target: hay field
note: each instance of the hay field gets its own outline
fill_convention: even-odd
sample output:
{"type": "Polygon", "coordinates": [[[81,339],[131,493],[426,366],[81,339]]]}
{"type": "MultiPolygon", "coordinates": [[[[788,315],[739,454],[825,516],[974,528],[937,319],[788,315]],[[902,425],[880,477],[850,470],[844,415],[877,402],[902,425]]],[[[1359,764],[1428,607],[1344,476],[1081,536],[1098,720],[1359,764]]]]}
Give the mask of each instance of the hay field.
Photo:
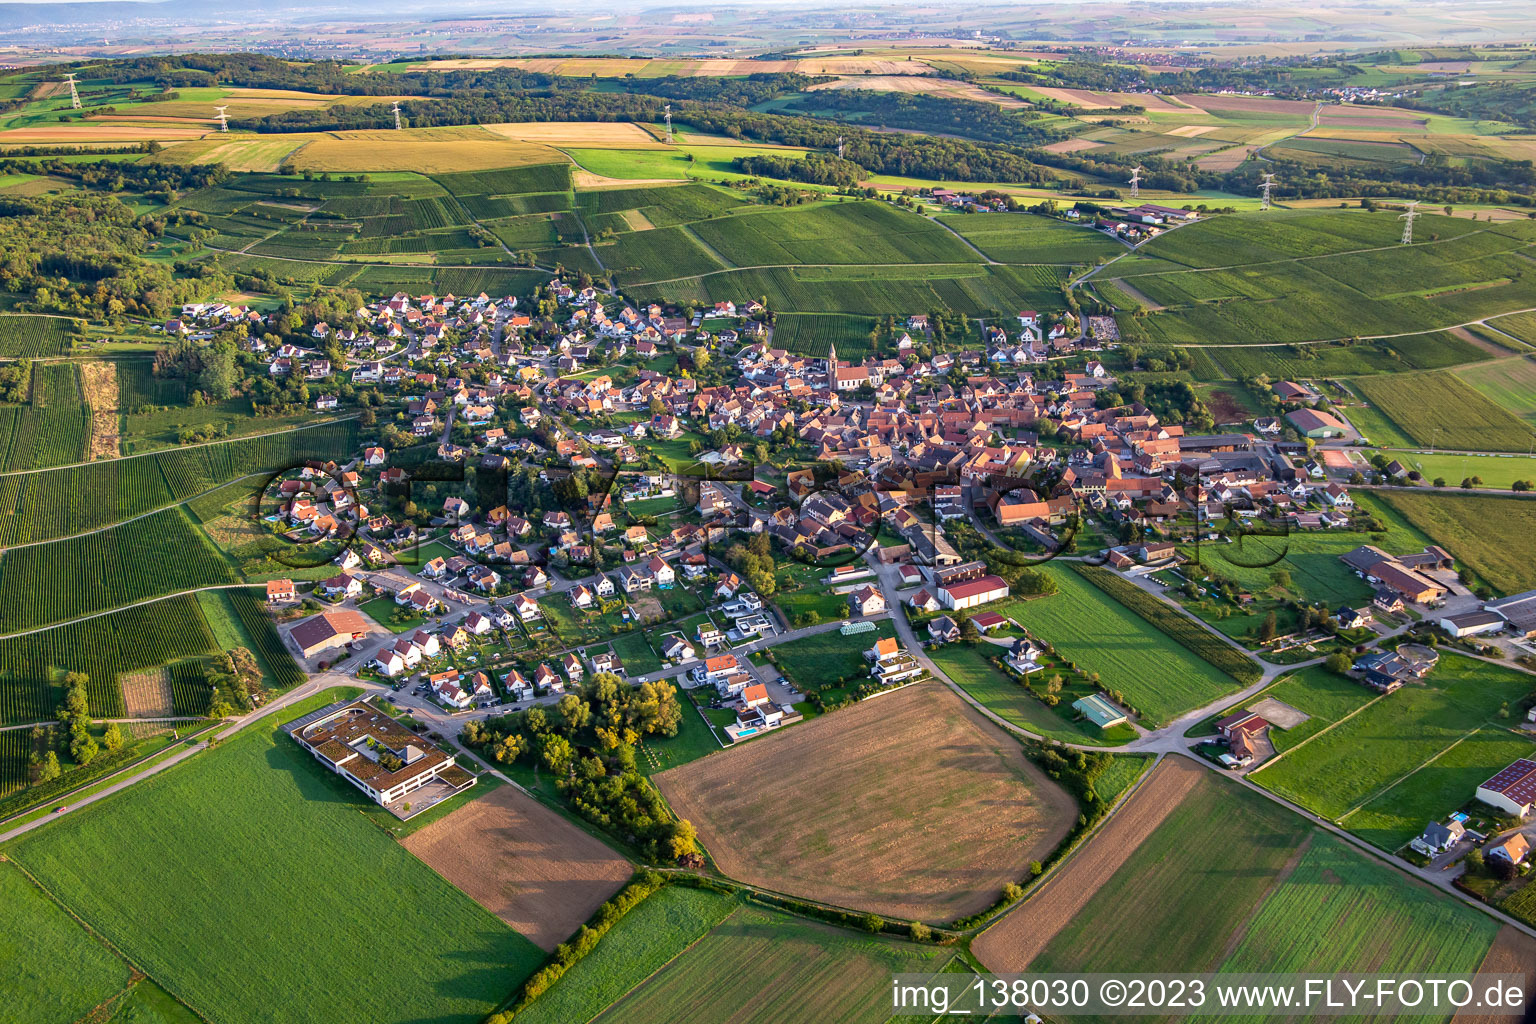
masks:
{"type": "Polygon", "coordinates": [[[211,164],[220,163],[232,171],[261,172],[274,172],[293,151],[322,136],[318,134],[304,133],[273,135],[247,135],[216,133],[199,140],[169,144],[159,153],[147,158],[154,162],[211,164]]]}
{"type": "Polygon", "coordinates": [[[1038,86],[1031,86],[1032,90],[1054,101],[1089,110],[1098,110],[1130,105],[1140,106],[1151,112],[1188,112],[1188,107],[1178,106],[1159,96],[1144,94],[1102,92],[1089,90],[1038,86]]]}
{"type": "Polygon", "coordinates": [[[1198,157],[1194,163],[1203,170],[1214,171],[1230,171],[1241,165],[1260,146],[1254,145],[1242,145],[1221,150],[1198,157]]]}
{"type": "Polygon", "coordinates": [[[407,132],[380,131],[338,133],[318,137],[290,154],[287,159],[299,171],[410,171],[433,174],[518,167],[562,161],[564,157],[556,150],[534,143],[495,138],[492,132],[483,132],[484,138],[412,136],[407,132]]]}
{"type": "Polygon", "coordinates": [[[806,92],[855,89],[902,93],[906,94],[923,93],[942,97],[991,103],[1006,108],[1026,108],[1030,105],[1019,97],[991,92],[968,82],[909,73],[902,75],[840,77],[832,82],[810,86],[806,92]]]}
{"type": "Polygon", "coordinates": [[[595,912],[633,874],[630,863],[601,842],[513,786],[503,786],[468,803],[403,840],[407,849],[519,933],[550,952],[595,912]]]}
{"type": "Polygon", "coordinates": [[[0,131],[0,145],[137,143],[151,141],[167,142],[200,139],[208,133],[206,128],[186,124],[140,125],[127,125],[92,123],[79,123],[31,127],[0,131]]]}
{"type": "Polygon", "coordinates": [[[639,149],[666,149],[665,145],[636,124],[625,122],[527,122],[484,125],[484,129],[497,136],[507,139],[549,146],[571,146],[588,148],[639,149]]]}
{"type": "Polygon", "coordinates": [[[728,876],[803,897],[906,919],[947,920],[973,913],[994,902],[1001,887],[1026,875],[1029,862],[1043,858],[1066,834],[1076,813],[1075,801],[1027,760],[1020,746],[940,684],[923,682],[754,741],[742,748],[665,771],[653,779],[678,815],[691,821],[720,870],[728,876]]]}

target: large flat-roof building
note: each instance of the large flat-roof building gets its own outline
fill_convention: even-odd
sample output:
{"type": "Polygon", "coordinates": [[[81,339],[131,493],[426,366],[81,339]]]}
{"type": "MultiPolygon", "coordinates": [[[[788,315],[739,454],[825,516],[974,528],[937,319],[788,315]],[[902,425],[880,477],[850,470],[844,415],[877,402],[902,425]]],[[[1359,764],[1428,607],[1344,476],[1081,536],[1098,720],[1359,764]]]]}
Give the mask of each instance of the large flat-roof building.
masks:
{"type": "Polygon", "coordinates": [[[1522,818],[1530,814],[1536,803],[1536,761],[1521,758],[1478,787],[1476,794],[1478,799],[1508,813],[1522,818]]]}
{"type": "Polygon", "coordinates": [[[369,796],[375,802],[387,807],[438,779],[456,792],[473,785],[476,779],[457,765],[452,757],[410,732],[366,698],[340,702],[289,724],[289,734],[323,764],[369,796]]]}

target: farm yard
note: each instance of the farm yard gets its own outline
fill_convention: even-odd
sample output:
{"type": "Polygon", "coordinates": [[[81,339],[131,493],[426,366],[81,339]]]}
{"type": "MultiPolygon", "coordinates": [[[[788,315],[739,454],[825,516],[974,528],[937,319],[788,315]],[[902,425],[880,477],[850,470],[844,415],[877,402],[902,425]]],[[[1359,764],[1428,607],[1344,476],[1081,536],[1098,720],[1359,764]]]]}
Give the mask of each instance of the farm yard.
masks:
{"type": "MultiPolygon", "coordinates": [[[[1396,830],[1404,827],[1405,816],[1417,810],[1416,800],[1441,770],[1434,767],[1453,746],[1485,727],[1496,727],[1499,707],[1518,700],[1530,690],[1528,675],[1447,652],[1422,684],[1413,684],[1373,702],[1353,716],[1295,746],[1251,774],[1254,782],[1333,821],[1375,842],[1396,833],[1382,831],[1384,819],[1396,830]],[[1411,773],[1415,783],[1376,803],[1357,826],[1355,814],[1379,799],[1411,773]],[[1422,781],[1417,778],[1420,771],[1431,771],[1422,781]]],[[[1482,770],[1459,762],[1476,750],[1492,751],[1499,745],[1482,741],[1447,762],[1445,771],[1459,765],[1468,778],[1482,771],[1485,780],[1506,763],[1485,763],[1482,770]]],[[[1469,798],[1479,780],[1472,780],[1455,805],[1442,809],[1447,814],[1469,798]]]]}
{"type": "Polygon", "coordinates": [[[576,826],[512,786],[501,786],[409,836],[403,846],[526,938],[548,952],[571,935],[606,900],[628,880],[633,870],[628,861],[576,826]]]}
{"type": "MultiPolygon", "coordinates": [[[[1474,970],[1494,941],[1498,924],[1474,910],[1371,860],[1279,806],[1210,773],[1189,767],[1183,794],[1175,792],[1160,826],[1126,844],[1106,828],[1068,863],[1065,876],[1050,883],[976,941],[976,954],[992,970],[1240,971],[1305,970],[1416,972],[1474,970]],[[1024,927],[1032,930],[1027,941],[1011,941],[1024,927]]],[[[1122,815],[1140,801],[1140,790],[1122,815]]]]}
{"type": "MultiPolygon", "coordinates": [[[[331,1022],[354,1013],[391,1018],[403,1014],[443,1021],[476,1022],[498,1004],[539,963],[540,951],[400,847],[358,811],[364,799],[298,747],[275,723],[262,723],[220,747],[16,842],[6,852],[70,910],[92,925],[176,997],[207,1017],[227,1021],[331,1022]],[[383,974],[376,969],[378,935],[415,935],[420,942],[456,951],[454,957],[400,957],[383,974]],[[109,880],[99,875],[101,863],[116,865],[109,880]],[[374,884],[381,874],[394,884],[374,884]]],[[[329,696],[308,702],[309,710],[323,705],[329,696]]]]}
{"type": "Polygon", "coordinates": [[[653,777],[675,812],[694,823],[702,843],[724,874],[808,898],[901,918],[944,920],[972,913],[994,902],[1000,887],[1025,875],[1029,861],[1044,857],[1066,833],[1075,814],[1073,799],[1038,771],[1014,742],[937,684],[916,684],[653,777]],[[836,800],[807,796],[786,800],[785,793],[817,794],[817,779],[842,778],[836,800]],[[742,777],[774,778],[774,786],[740,786],[742,777]],[[931,826],[915,834],[905,824],[920,819],[931,826]],[[941,752],[942,771],[934,770],[933,752],[941,752]]]}

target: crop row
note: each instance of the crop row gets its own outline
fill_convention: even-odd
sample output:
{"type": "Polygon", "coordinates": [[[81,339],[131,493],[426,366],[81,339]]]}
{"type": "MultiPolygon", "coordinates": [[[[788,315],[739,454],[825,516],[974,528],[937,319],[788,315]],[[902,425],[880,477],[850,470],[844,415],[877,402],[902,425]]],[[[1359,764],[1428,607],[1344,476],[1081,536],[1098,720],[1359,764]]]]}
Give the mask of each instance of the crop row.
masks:
{"type": "Polygon", "coordinates": [[[0,640],[0,722],[13,723],[52,720],[62,691],[63,672],[84,672],[89,678],[90,713],[97,717],[121,717],[126,713],[117,680],[120,675],[215,651],[215,643],[194,597],[185,595],[25,635],[0,640]]]}

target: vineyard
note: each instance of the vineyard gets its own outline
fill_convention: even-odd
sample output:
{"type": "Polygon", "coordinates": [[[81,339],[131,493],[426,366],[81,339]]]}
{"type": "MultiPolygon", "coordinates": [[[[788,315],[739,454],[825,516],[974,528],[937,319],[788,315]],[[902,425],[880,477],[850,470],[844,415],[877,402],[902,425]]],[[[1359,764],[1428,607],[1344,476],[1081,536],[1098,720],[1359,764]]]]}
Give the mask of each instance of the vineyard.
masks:
{"type": "Polygon", "coordinates": [[[169,667],[174,714],[180,716],[193,716],[206,714],[211,700],[211,688],[206,677],[205,664],[202,658],[193,658],[176,662],[169,667]]]}
{"type": "Polygon", "coordinates": [[[178,591],[237,581],[231,565],[195,530],[182,508],[174,507],[118,526],[73,538],[7,550],[0,558],[0,630],[9,633],[73,619],[178,591]]]}
{"type": "Polygon", "coordinates": [[[0,469],[7,471],[27,470],[76,462],[83,459],[90,432],[90,411],[84,400],[76,367],[71,363],[33,364],[31,400],[27,405],[0,405],[0,469]]]}
{"type": "Polygon", "coordinates": [[[1451,373],[1438,372],[1421,374],[1363,378],[1356,383],[1367,399],[1419,444],[1425,446],[1476,451],[1527,452],[1536,440],[1530,426],[1451,373]]]}
{"type": "Polygon", "coordinates": [[[346,420],[264,437],[219,443],[28,474],[0,476],[0,545],[38,542],[99,528],[193,497],[240,476],[280,471],[306,459],[340,457],[355,449],[358,442],[356,421],[346,420]]]}
{"type": "Polygon", "coordinates": [[[31,732],[25,728],[0,732],[0,799],[25,787],[29,781],[29,759],[32,745],[31,732]]]}
{"type": "Polygon", "coordinates": [[[90,714],[95,717],[121,717],[126,713],[117,680],[120,673],[136,671],[215,651],[217,646],[194,596],[185,595],[17,637],[0,639],[0,724],[46,721],[54,719],[63,672],[76,671],[89,675],[90,714]]]}
{"type": "Polygon", "coordinates": [[[33,315],[6,315],[0,318],[0,357],[33,358],[66,354],[71,346],[70,330],[72,321],[57,317],[33,315]]]}

